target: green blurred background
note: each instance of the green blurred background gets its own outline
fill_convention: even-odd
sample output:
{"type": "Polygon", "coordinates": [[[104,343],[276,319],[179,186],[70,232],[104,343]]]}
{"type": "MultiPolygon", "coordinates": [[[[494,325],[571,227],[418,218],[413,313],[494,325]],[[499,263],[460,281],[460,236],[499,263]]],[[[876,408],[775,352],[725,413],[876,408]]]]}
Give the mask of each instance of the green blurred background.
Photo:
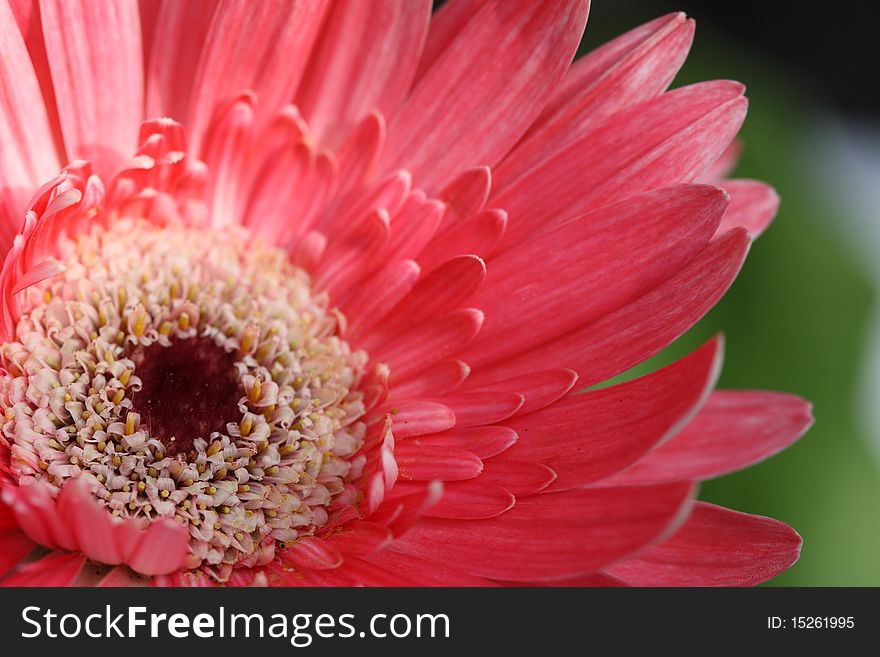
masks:
{"type": "Polygon", "coordinates": [[[777,517],[794,526],[805,539],[801,561],[770,584],[788,586],[880,586],[880,472],[857,414],[861,366],[876,289],[838,229],[845,221],[834,195],[815,183],[817,171],[821,177],[822,152],[808,151],[817,117],[824,114],[869,113],[860,96],[846,97],[845,81],[859,61],[841,61],[837,80],[833,61],[821,71],[812,58],[834,56],[827,37],[834,19],[810,15],[809,3],[781,4],[735,3],[739,16],[719,15],[718,6],[731,3],[685,2],[680,3],[594,0],[582,50],[589,50],[634,26],[675,9],[685,9],[697,22],[697,37],[688,61],[673,86],[707,79],[730,78],[746,83],[751,109],[740,136],[745,149],[734,176],[758,178],[774,184],[783,199],[780,211],[772,227],[754,244],[743,271],[724,300],[690,332],[640,370],[653,369],[693,349],[720,330],[726,335],[726,356],[720,387],[761,388],[793,392],[813,401],[816,424],[802,440],[783,453],[745,471],[703,484],[700,498],[744,511],[777,517]]]}

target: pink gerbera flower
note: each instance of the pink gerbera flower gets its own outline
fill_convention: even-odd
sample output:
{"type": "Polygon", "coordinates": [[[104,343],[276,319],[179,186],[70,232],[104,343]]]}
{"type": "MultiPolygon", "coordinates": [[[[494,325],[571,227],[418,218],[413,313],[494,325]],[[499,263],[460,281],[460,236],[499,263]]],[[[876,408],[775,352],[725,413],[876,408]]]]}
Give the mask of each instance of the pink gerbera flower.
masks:
{"type": "Polygon", "coordinates": [[[428,0],[300,1],[17,0],[0,3],[0,246],[5,258],[0,279],[2,378],[0,385],[0,574],[7,585],[121,584],[438,585],[540,584],[727,585],[764,582],[796,561],[801,538],[781,522],[694,501],[696,482],[751,464],[791,444],[811,422],[807,403],[785,394],[713,390],[722,357],[719,338],[664,369],[619,385],[580,392],[651,357],[696,322],[723,295],[778,202],[763,182],[721,179],[733,158],[731,144],[747,111],[741,84],[719,80],[666,91],[690,46],[694,23],[677,13],[641,26],[571,64],[587,18],[588,1],[451,0],[433,18],[428,0]]]}

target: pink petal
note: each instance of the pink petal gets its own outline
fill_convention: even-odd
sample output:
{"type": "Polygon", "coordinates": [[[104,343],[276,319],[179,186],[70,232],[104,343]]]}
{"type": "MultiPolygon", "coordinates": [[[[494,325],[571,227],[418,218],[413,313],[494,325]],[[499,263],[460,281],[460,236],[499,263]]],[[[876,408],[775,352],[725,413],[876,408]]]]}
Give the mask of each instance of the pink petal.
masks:
{"type": "Polygon", "coordinates": [[[215,107],[245,89],[254,91],[259,99],[261,111],[270,116],[293,97],[308,63],[311,52],[329,3],[312,0],[264,0],[256,4],[246,0],[228,0],[219,4],[204,43],[193,85],[187,127],[192,139],[194,152],[199,152],[204,131],[215,107]]]}
{"type": "Polygon", "coordinates": [[[34,68],[12,13],[8,5],[4,3],[0,7],[0,50],[4,54],[0,63],[0,143],[4,144],[0,152],[0,176],[3,182],[0,191],[0,253],[5,253],[24,216],[25,207],[33,190],[56,174],[60,167],[47,114],[34,68]]]}
{"type": "Polygon", "coordinates": [[[437,433],[452,428],[455,424],[455,415],[449,408],[441,404],[424,401],[410,401],[399,403],[391,409],[393,421],[393,432],[396,438],[401,439],[419,435],[437,433]]]}
{"type": "Polygon", "coordinates": [[[698,185],[683,185],[646,193],[597,210],[532,239],[494,259],[485,283],[471,302],[486,312],[486,323],[478,338],[463,353],[462,358],[473,366],[511,357],[605,315],[631,302],[680,271],[705,245],[715,231],[727,204],[727,194],[716,188],[698,185]],[[531,266],[539,257],[540,267],[531,266]]]}
{"type": "Polygon", "coordinates": [[[689,509],[693,488],[686,483],[665,486],[609,489],[578,489],[519,499],[513,508],[497,517],[485,520],[463,521],[430,518],[425,519],[395,542],[395,548],[413,555],[454,564],[463,571],[483,577],[529,582],[568,578],[592,572],[653,542],[678,525],[689,509]]]}
{"type": "Polygon", "coordinates": [[[376,360],[387,363],[391,369],[393,382],[403,381],[431,365],[455,355],[477,335],[482,325],[484,316],[481,311],[471,308],[465,308],[451,313],[431,324],[421,326],[381,346],[369,349],[371,356],[376,360]]]}
{"type": "Polygon", "coordinates": [[[490,209],[478,213],[454,225],[434,238],[429,247],[420,257],[420,261],[427,270],[431,270],[451,258],[466,253],[487,255],[492,253],[504,234],[507,224],[507,212],[497,209],[490,209]]]}
{"type": "Polygon", "coordinates": [[[721,179],[726,178],[732,173],[736,166],[741,155],[743,147],[741,141],[735,139],[728,147],[710,167],[705,171],[701,177],[701,181],[717,184],[721,179]]]}
{"type": "Polygon", "coordinates": [[[426,369],[421,376],[409,380],[401,384],[396,384],[390,392],[390,398],[394,400],[402,400],[423,398],[430,395],[441,395],[456,389],[466,380],[470,373],[470,367],[461,360],[452,359],[440,362],[426,369]]]}
{"type": "Polygon", "coordinates": [[[427,510],[437,503],[442,496],[443,486],[441,481],[433,481],[422,485],[421,490],[385,500],[378,510],[371,516],[369,520],[387,525],[395,537],[399,537],[412,528],[416,523],[420,522],[427,510]]]}
{"type": "MultiPolygon", "coordinates": [[[[588,1],[570,0],[548,3],[537,3],[526,0],[489,0],[482,3],[420,78],[389,126],[387,149],[383,160],[386,170],[402,167],[411,171],[420,187],[433,191],[439,190],[465,168],[494,163],[511,147],[540,111],[548,93],[560,81],[574,54],[586,21],[588,1]],[[476,142],[467,136],[477,133],[482,137],[476,142]]],[[[456,0],[452,0],[440,13],[455,12],[456,0]]]]}
{"type": "Polygon", "coordinates": [[[654,373],[614,386],[571,396],[534,414],[508,420],[507,424],[521,437],[505,456],[514,459],[544,463],[557,473],[554,490],[587,484],[619,471],[635,462],[653,447],[672,436],[685,425],[708,396],[717,379],[721,364],[721,347],[719,339],[715,339],[690,355],[654,373]]]}
{"type": "Polygon", "coordinates": [[[54,552],[38,560],[27,564],[1,581],[0,586],[9,587],[61,587],[71,585],[77,578],[85,563],[85,558],[82,554],[54,552]]]}
{"type": "Polygon", "coordinates": [[[187,528],[183,524],[170,519],[161,519],[152,521],[147,531],[143,532],[138,545],[128,563],[134,571],[147,575],[157,575],[170,573],[180,569],[187,554],[189,535],[187,528]]]}
{"type": "Polygon", "coordinates": [[[735,278],[745,258],[750,242],[744,230],[738,229],[715,239],[677,274],[637,299],[592,323],[586,324],[565,335],[519,355],[496,363],[490,368],[481,368],[472,374],[473,385],[480,385],[504,377],[551,366],[569,366],[580,374],[579,385],[590,386],[620,373],[657,353],[692,326],[719,300],[735,278]]]}
{"type": "Polygon", "coordinates": [[[82,478],[66,482],[58,499],[58,511],[70,526],[79,550],[94,561],[106,564],[119,564],[125,560],[114,539],[114,529],[119,523],[112,522],[110,514],[96,503],[89,487],[82,478]]]}
{"type": "Polygon", "coordinates": [[[390,238],[390,221],[387,211],[380,209],[373,212],[346,238],[329,243],[325,253],[315,272],[315,287],[320,290],[325,289],[333,296],[346,290],[375,268],[375,264],[386,247],[390,238]]]}
{"type": "Polygon", "coordinates": [[[186,122],[195,77],[203,46],[213,19],[218,2],[187,2],[165,1],[160,4],[155,18],[156,23],[148,60],[146,79],[146,114],[148,118],[169,116],[181,122],[186,122]]]}
{"type": "Polygon", "coordinates": [[[388,549],[384,549],[368,557],[348,559],[335,573],[344,578],[347,586],[413,587],[418,586],[494,586],[490,581],[464,574],[447,564],[433,563],[388,549]]]}
{"type": "Polygon", "coordinates": [[[32,541],[21,531],[14,529],[0,531],[0,578],[14,568],[28,555],[38,546],[32,541]]]}
{"type": "Polygon", "coordinates": [[[467,218],[482,210],[489,196],[491,185],[491,170],[486,166],[480,166],[463,172],[451,182],[440,192],[439,197],[447,206],[453,222],[467,218]]]}
{"type": "Polygon", "coordinates": [[[399,467],[401,480],[430,481],[434,480],[449,481],[457,481],[477,477],[483,469],[483,464],[480,458],[474,454],[464,450],[435,445],[422,445],[416,437],[412,439],[401,441],[396,447],[394,455],[399,467]]]}
{"type": "Polygon", "coordinates": [[[340,551],[330,543],[316,537],[306,536],[297,540],[287,548],[280,551],[279,555],[282,560],[298,568],[312,570],[323,570],[337,568],[343,561],[343,557],[340,551]]]}
{"type": "Polygon", "coordinates": [[[497,423],[509,418],[523,406],[525,399],[524,395],[515,392],[497,391],[459,392],[446,395],[436,400],[451,408],[456,417],[456,427],[472,427],[497,423]]]}
{"type": "Polygon", "coordinates": [[[556,473],[546,465],[511,459],[505,454],[504,456],[487,460],[484,464],[484,469],[479,479],[481,484],[498,486],[518,497],[522,497],[540,492],[547,488],[556,478],[556,473]]]}
{"type": "Polygon", "coordinates": [[[707,82],[677,89],[617,114],[588,132],[580,139],[558,151],[489,200],[492,205],[503,208],[509,213],[509,224],[499,249],[508,249],[540,230],[544,230],[593,208],[646,191],[697,179],[733,139],[745,116],[747,103],[742,95],[743,86],[732,82],[707,82]]]}
{"type": "Polygon", "coordinates": [[[461,255],[448,260],[425,276],[414,288],[410,294],[400,302],[393,312],[394,321],[390,327],[379,327],[380,332],[389,335],[398,334],[430,320],[434,320],[462,306],[482,285],[486,277],[486,265],[482,259],[473,255],[461,255]]]}
{"type": "Polygon", "coordinates": [[[47,0],[40,4],[42,26],[68,160],[83,159],[91,161],[103,176],[110,174],[137,146],[138,128],[143,119],[143,57],[141,45],[140,18],[136,0],[66,2],[62,0],[47,0]]]}
{"type": "Polygon", "coordinates": [[[382,256],[387,259],[402,258],[417,258],[436,233],[443,216],[444,206],[438,201],[426,198],[423,192],[417,190],[411,194],[397,214],[391,220],[391,237],[387,252],[382,256]]]}
{"type": "Polygon", "coordinates": [[[118,566],[112,569],[95,583],[95,586],[105,588],[125,587],[146,586],[150,584],[151,580],[139,575],[126,566],[118,566]]]}
{"type": "Polygon", "coordinates": [[[665,16],[622,36],[615,40],[626,44],[620,47],[613,42],[575,62],[558,90],[538,119],[496,171],[496,186],[498,190],[565,146],[575,141],[592,128],[619,111],[660,94],[665,90],[683,63],[693,40],[694,22],[680,13],[665,16]]]}
{"type": "Polygon", "coordinates": [[[338,146],[354,124],[375,108],[386,116],[392,116],[412,84],[427,32],[432,4],[427,0],[370,0],[358,2],[337,2],[330,10],[296,98],[297,103],[318,139],[333,149],[338,146]]]}
{"type": "Polygon", "coordinates": [[[731,201],[718,230],[719,234],[740,226],[746,229],[752,239],[757,238],[768,226],[776,214],[779,206],[779,196],[772,187],[759,181],[742,179],[740,180],[725,180],[718,183],[731,195],[731,201]]]}
{"type": "Polygon", "coordinates": [[[511,428],[500,426],[483,426],[467,428],[462,428],[457,426],[453,429],[442,433],[424,436],[420,436],[419,440],[422,445],[443,447],[450,450],[466,450],[472,452],[482,459],[487,459],[502,453],[508,449],[516,442],[518,435],[511,428]]]}
{"type": "Polygon", "coordinates": [[[573,388],[578,378],[577,372],[567,369],[558,369],[535,372],[504,380],[482,385],[479,388],[497,391],[515,391],[525,396],[524,404],[517,410],[516,415],[521,416],[538,410],[556,402],[573,388]]]}
{"type": "Polygon", "coordinates": [[[681,432],[626,470],[607,480],[609,485],[640,485],[685,480],[704,480],[747,467],[783,450],[803,435],[812,423],[810,404],[800,398],[780,393],[741,391],[715,391],[698,413],[681,432]]]}
{"type": "Polygon", "coordinates": [[[624,561],[611,567],[608,571],[633,586],[750,586],[763,583],[787,569],[799,559],[802,540],[795,531],[783,523],[769,518],[741,513],[698,501],[687,523],[671,538],[633,559],[624,561]]]}
{"type": "Polygon", "coordinates": [[[356,334],[370,328],[384,318],[415,286],[421,272],[419,264],[412,260],[401,260],[391,262],[363,284],[357,285],[338,302],[338,306],[352,325],[352,333],[356,334]]]}
{"type": "Polygon", "coordinates": [[[340,148],[337,154],[340,165],[340,172],[339,176],[341,183],[340,193],[359,186],[374,175],[384,144],[386,132],[385,120],[382,114],[376,111],[372,111],[352,130],[348,138],[340,148]]]}
{"type": "Polygon", "coordinates": [[[371,553],[384,547],[392,541],[392,535],[386,526],[378,523],[362,520],[355,520],[327,534],[324,538],[325,543],[329,543],[345,555],[362,555],[371,553]]]}
{"type": "Polygon", "coordinates": [[[465,481],[450,482],[445,485],[443,495],[437,503],[426,512],[426,517],[466,520],[477,520],[495,517],[511,509],[516,504],[516,499],[511,493],[500,486],[482,481],[478,478],[465,481]]]}
{"type": "Polygon", "coordinates": [[[211,172],[209,193],[212,225],[219,228],[239,223],[244,204],[242,196],[245,190],[241,189],[242,170],[245,163],[246,145],[250,142],[255,120],[255,99],[252,94],[245,93],[220,107],[214,115],[214,120],[205,136],[201,157],[211,172]]]}

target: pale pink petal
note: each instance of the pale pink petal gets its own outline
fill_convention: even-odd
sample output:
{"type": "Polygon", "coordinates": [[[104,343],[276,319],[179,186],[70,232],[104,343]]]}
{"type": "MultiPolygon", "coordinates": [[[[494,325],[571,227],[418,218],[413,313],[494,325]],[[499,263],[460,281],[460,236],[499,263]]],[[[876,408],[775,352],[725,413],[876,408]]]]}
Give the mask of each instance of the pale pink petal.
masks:
{"type": "Polygon", "coordinates": [[[765,582],[790,567],[799,558],[802,540],[795,531],[783,523],[769,518],[741,513],[698,501],[687,523],[671,538],[633,559],[626,560],[609,568],[611,574],[634,586],[752,586],[765,582]]]}
{"type": "Polygon", "coordinates": [[[255,3],[245,0],[225,0],[218,5],[205,40],[192,88],[187,126],[192,139],[194,152],[199,152],[204,132],[216,106],[246,89],[251,90],[258,96],[262,115],[270,116],[293,98],[308,63],[309,57],[329,3],[319,0],[265,0],[255,3]]]}
{"type": "Polygon", "coordinates": [[[386,116],[392,116],[412,84],[427,32],[432,4],[427,0],[348,0],[335,3],[329,12],[296,98],[297,103],[318,139],[331,148],[337,147],[354,125],[375,108],[386,116]]]}
{"type": "Polygon", "coordinates": [[[166,0],[158,4],[152,41],[148,54],[146,73],[146,118],[169,116],[182,123],[188,122],[188,112],[193,85],[203,46],[213,19],[215,10],[218,4],[215,0],[193,0],[182,2],[174,0],[166,0]]]}
{"type": "Polygon", "coordinates": [[[4,2],[0,7],[0,99],[0,142],[3,146],[0,152],[0,251],[3,255],[11,245],[13,236],[23,221],[26,204],[36,188],[56,174],[60,167],[47,114],[34,68],[12,12],[4,2]]]}
{"type": "Polygon", "coordinates": [[[85,159],[91,161],[101,175],[109,175],[137,146],[138,129],[143,119],[143,59],[141,41],[139,8],[136,0],[83,0],[75,3],[62,0],[44,0],[40,6],[43,31],[68,160],[85,159]]]}
{"type": "Polygon", "coordinates": [[[209,191],[209,199],[211,222],[214,227],[222,227],[240,223],[244,202],[242,196],[245,190],[240,188],[247,144],[251,138],[255,120],[255,99],[252,94],[246,93],[219,107],[214,116],[214,120],[206,134],[201,156],[211,172],[209,191]]]}
{"type": "Polygon", "coordinates": [[[187,554],[189,534],[188,529],[180,523],[174,520],[167,518],[153,521],[147,530],[143,532],[137,547],[129,560],[130,567],[140,573],[147,575],[157,575],[170,573],[180,569],[187,554]]]}
{"type": "Polygon", "coordinates": [[[384,145],[386,131],[385,120],[382,114],[376,111],[372,111],[352,130],[349,136],[339,149],[337,156],[340,167],[339,177],[341,182],[340,194],[357,187],[373,177],[384,145]]]}
{"type": "MultiPolygon", "coordinates": [[[[560,81],[574,54],[585,24],[588,6],[587,0],[567,0],[549,3],[538,3],[527,0],[490,0],[482,3],[420,78],[395,117],[390,121],[386,154],[383,160],[386,170],[403,167],[411,171],[418,185],[430,191],[439,191],[465,169],[480,165],[492,165],[505,154],[539,113],[547,94],[560,81]],[[469,138],[474,132],[481,135],[478,141],[469,138]]],[[[455,12],[455,0],[439,12],[455,12]]]]}

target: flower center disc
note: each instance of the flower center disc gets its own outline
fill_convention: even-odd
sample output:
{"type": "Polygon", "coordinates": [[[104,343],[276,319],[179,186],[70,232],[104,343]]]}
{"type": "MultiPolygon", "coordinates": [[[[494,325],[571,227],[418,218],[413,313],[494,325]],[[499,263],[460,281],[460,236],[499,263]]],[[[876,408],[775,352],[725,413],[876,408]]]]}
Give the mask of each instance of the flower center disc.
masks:
{"type": "Polygon", "coordinates": [[[152,436],[160,440],[170,455],[190,453],[197,438],[210,436],[213,432],[226,433],[226,424],[240,420],[239,401],[243,395],[235,354],[226,352],[209,339],[192,338],[177,341],[166,347],[156,343],[147,347],[138,347],[131,356],[136,372],[142,383],[142,389],[132,395],[133,410],[138,413],[152,436]]]}
{"type": "Polygon", "coordinates": [[[97,229],[59,245],[65,272],[21,293],[22,313],[14,340],[0,347],[2,363],[2,438],[14,447],[9,468],[20,484],[38,479],[56,495],[70,478],[87,477],[94,484],[98,500],[114,515],[148,521],[170,517],[190,527],[189,565],[224,581],[236,565],[250,566],[272,558],[274,544],[309,535],[327,523],[333,503],[346,489],[346,478],[363,464],[353,457],[365,438],[363,393],[358,390],[368,355],[351,349],[338,335],[339,315],[327,307],[326,295],[313,295],[307,274],[291,265],[285,252],[265,245],[241,227],[218,230],[172,225],[159,227],[139,219],[116,218],[111,229],[97,229]]]}

